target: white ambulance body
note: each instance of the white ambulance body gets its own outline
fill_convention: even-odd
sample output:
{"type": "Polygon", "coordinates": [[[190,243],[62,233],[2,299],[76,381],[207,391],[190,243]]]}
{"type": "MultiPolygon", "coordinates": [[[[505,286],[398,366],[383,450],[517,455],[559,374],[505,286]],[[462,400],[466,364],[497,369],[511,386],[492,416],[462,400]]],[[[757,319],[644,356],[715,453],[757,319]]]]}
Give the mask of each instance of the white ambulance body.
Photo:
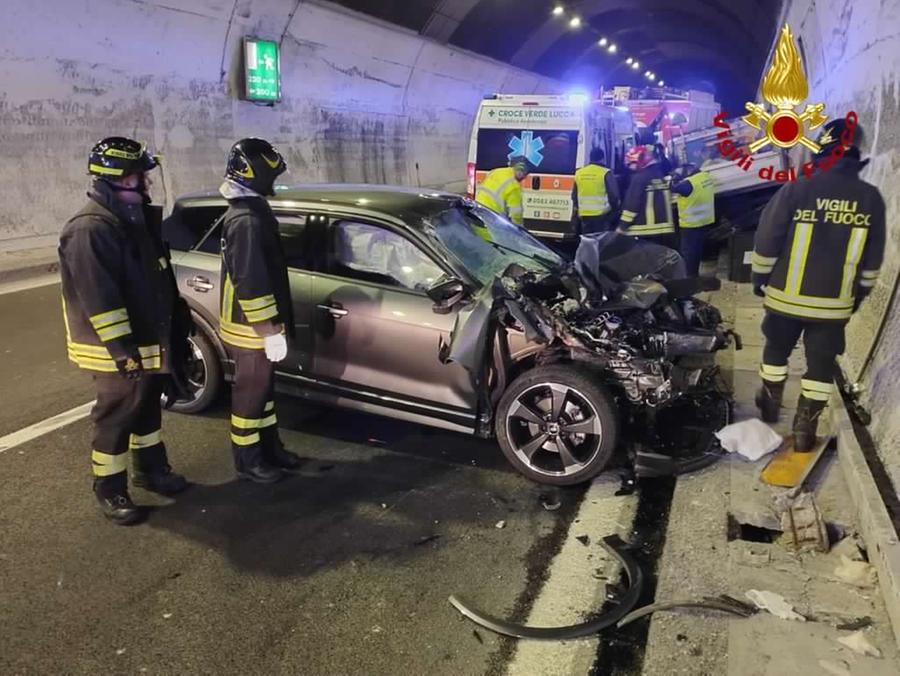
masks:
{"type": "Polygon", "coordinates": [[[485,98],[480,105],[471,136],[467,172],[467,194],[474,196],[476,187],[492,169],[507,166],[509,158],[520,154],[530,160],[536,169],[523,183],[523,193],[525,226],[539,237],[560,238],[571,232],[572,204],[571,196],[576,169],[588,164],[591,148],[602,147],[606,158],[605,164],[617,174],[622,172],[624,154],[634,143],[631,113],[626,108],[603,105],[598,101],[590,102],[585,95],[512,95],[500,94],[485,98]]]}

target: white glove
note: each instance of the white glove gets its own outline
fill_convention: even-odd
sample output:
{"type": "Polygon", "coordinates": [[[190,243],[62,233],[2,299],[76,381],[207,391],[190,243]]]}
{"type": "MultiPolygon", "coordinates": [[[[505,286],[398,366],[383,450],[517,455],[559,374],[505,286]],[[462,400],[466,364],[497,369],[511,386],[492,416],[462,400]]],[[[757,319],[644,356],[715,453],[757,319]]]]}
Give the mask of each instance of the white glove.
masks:
{"type": "Polygon", "coordinates": [[[287,343],[285,335],[282,332],[264,337],[264,344],[266,356],[271,362],[279,362],[286,358],[287,354],[287,343]]]}

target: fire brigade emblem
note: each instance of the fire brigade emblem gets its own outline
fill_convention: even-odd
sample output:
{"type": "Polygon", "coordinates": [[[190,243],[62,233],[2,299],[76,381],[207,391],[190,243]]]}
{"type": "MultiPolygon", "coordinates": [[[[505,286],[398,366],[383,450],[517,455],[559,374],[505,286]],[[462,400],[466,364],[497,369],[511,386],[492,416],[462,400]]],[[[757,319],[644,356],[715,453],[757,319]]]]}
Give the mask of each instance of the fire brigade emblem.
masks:
{"type": "Polygon", "coordinates": [[[752,102],[745,103],[749,114],[741,118],[749,125],[765,133],[764,137],[754,141],[749,146],[750,153],[754,153],[770,144],[782,148],[790,148],[800,143],[815,153],[820,150],[820,145],[805,135],[807,124],[810,131],[816,129],[826,121],[827,115],[823,114],[824,103],[808,104],[800,115],[794,109],[808,97],[808,84],[799,53],[789,26],[785,24],[781,32],[771,65],[763,81],[762,92],[763,98],[776,109],[770,113],[760,104],[752,102]]]}
{"type": "Polygon", "coordinates": [[[134,359],[129,357],[124,365],[124,370],[129,373],[137,371],[139,367],[138,363],[134,359]]]}

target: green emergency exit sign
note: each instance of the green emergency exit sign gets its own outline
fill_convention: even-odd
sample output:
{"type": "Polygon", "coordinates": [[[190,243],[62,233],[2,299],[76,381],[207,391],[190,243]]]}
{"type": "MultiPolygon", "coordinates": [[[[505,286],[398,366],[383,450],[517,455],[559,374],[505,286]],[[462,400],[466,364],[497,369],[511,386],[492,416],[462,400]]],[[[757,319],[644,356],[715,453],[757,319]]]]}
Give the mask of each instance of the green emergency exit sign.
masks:
{"type": "Polygon", "coordinates": [[[244,58],[245,96],[246,100],[272,103],[281,100],[280,60],[279,49],[277,42],[244,37],[244,58]]]}

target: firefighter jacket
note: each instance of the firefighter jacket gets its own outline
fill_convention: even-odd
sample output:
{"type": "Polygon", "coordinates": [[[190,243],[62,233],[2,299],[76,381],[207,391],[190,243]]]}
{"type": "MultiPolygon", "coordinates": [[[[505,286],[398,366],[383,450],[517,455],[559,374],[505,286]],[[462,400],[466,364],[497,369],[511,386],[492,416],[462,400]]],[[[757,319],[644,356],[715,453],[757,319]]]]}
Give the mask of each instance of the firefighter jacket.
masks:
{"type": "Polygon", "coordinates": [[[715,184],[710,174],[704,171],[700,171],[688,177],[681,183],[673,188],[679,215],[679,227],[685,229],[700,228],[715,222],[715,184]],[[690,187],[690,192],[686,195],[679,192],[678,188],[687,183],[690,187]]]}
{"type": "Polygon", "coordinates": [[[622,206],[623,210],[620,219],[620,228],[627,230],[628,234],[638,236],[655,236],[675,233],[671,202],[671,193],[664,177],[661,166],[657,163],[635,172],[630,181],[622,206]]]}
{"type": "Polygon", "coordinates": [[[173,316],[178,295],[167,249],[160,238],[161,208],[146,206],[129,208],[119,203],[103,182],[97,182],[87,205],[66,223],[62,231],[59,246],[63,308],[69,359],[80,367],[92,371],[113,373],[117,371],[116,363],[139,354],[145,371],[170,372],[170,346],[173,316]]]}
{"type": "Polygon", "coordinates": [[[264,349],[264,337],[279,331],[282,324],[288,336],[293,336],[294,325],[288,274],[276,219],[267,201],[261,197],[244,197],[228,201],[230,206],[223,219],[222,234],[222,290],[219,332],[223,341],[231,346],[249,349],[264,349]]]}
{"type": "Polygon", "coordinates": [[[844,157],[829,171],[816,173],[809,179],[786,185],[777,192],[763,212],[755,237],[752,265],[754,285],[765,286],[765,308],[792,317],[818,321],[846,321],[852,314],[856,296],[867,293],[876,282],[882,262],[885,244],[885,205],[878,189],[857,177],[862,164],[856,158],[844,157]]]}
{"type": "Polygon", "coordinates": [[[573,193],[573,200],[581,217],[592,217],[605,215],[611,211],[618,208],[618,188],[613,174],[608,168],[595,164],[589,164],[575,171],[575,189],[573,193]]]}
{"type": "Polygon", "coordinates": [[[523,209],[522,188],[515,176],[515,170],[511,167],[505,167],[492,170],[478,187],[476,193],[476,201],[486,207],[509,218],[512,222],[518,225],[523,225],[523,209]]]}

